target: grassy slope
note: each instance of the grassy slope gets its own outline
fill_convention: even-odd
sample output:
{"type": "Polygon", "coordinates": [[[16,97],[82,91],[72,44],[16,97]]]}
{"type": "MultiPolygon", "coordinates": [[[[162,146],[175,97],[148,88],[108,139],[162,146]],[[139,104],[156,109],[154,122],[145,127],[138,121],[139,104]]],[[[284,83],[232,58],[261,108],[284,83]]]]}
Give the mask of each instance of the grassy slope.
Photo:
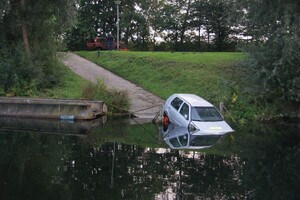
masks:
{"type": "Polygon", "coordinates": [[[173,93],[193,93],[203,97],[216,105],[222,101],[229,102],[236,98],[233,94],[238,86],[236,84],[240,81],[240,77],[236,74],[235,62],[244,58],[244,54],[240,53],[229,53],[225,52],[217,53],[184,53],[178,52],[174,53],[168,52],[128,52],[104,51],[100,52],[100,57],[97,56],[97,51],[82,51],[77,53],[82,56],[137,84],[159,96],[165,99],[173,93]]]}
{"type": "MultiPolygon", "coordinates": [[[[159,96],[165,99],[173,93],[193,93],[203,97],[216,105],[220,102],[225,102],[229,111],[231,116],[237,120],[242,119],[253,119],[259,116],[268,115],[268,108],[272,113],[272,106],[262,107],[259,108],[253,104],[255,97],[244,92],[240,89],[247,82],[242,78],[245,77],[235,64],[246,56],[241,53],[198,53],[144,52],[132,52],[100,51],[100,57],[97,56],[97,51],[83,51],[77,53],[127,79],[137,84],[159,96]]],[[[56,88],[47,91],[42,95],[43,97],[66,98],[81,98],[83,86],[88,82],[68,69],[65,69],[65,84],[56,88]]]]}
{"type": "Polygon", "coordinates": [[[232,119],[240,120],[244,123],[244,119],[254,119],[263,113],[265,108],[259,108],[252,103],[255,97],[245,93],[241,90],[247,82],[244,79],[247,74],[243,73],[238,66],[239,61],[246,57],[243,53],[225,52],[198,53],[178,52],[174,53],[168,52],[131,52],[101,51],[99,58],[96,51],[82,51],[77,53],[82,56],[137,84],[159,96],[165,99],[174,93],[193,93],[203,97],[217,106],[221,102],[225,102],[229,112],[225,114],[232,119]]]}

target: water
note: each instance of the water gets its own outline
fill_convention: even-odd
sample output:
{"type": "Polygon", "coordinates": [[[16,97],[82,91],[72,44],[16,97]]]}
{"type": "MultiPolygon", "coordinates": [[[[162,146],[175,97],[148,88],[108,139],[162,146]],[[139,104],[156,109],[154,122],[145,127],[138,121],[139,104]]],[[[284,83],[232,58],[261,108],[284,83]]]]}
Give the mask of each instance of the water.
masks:
{"type": "Polygon", "coordinates": [[[235,127],[236,132],[224,138],[211,148],[195,151],[173,150],[168,147],[158,133],[156,125],[150,124],[137,125],[137,123],[125,121],[108,121],[101,119],[86,122],[33,120],[8,118],[0,118],[0,199],[144,199],[257,199],[299,199],[300,195],[300,143],[299,124],[286,124],[268,125],[254,124],[242,127],[235,127]]]}

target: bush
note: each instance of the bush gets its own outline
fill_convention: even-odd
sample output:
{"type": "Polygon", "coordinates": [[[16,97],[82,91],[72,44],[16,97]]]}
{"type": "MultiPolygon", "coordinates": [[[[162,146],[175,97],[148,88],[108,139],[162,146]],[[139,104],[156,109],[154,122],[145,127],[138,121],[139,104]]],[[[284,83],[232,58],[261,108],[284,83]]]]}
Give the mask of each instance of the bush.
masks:
{"type": "Polygon", "coordinates": [[[82,91],[82,98],[86,99],[95,100],[102,100],[106,103],[108,107],[108,111],[112,114],[122,114],[129,113],[130,102],[129,98],[128,93],[127,91],[119,91],[115,89],[108,89],[104,82],[105,81],[100,80],[95,84],[91,82],[90,82],[85,86],[84,87],[82,91]]]}
{"type": "Polygon", "coordinates": [[[15,96],[34,96],[38,95],[40,91],[46,88],[50,88],[55,86],[61,83],[62,79],[61,66],[52,53],[46,50],[42,50],[34,54],[28,54],[23,47],[24,46],[20,43],[12,47],[5,47],[0,50],[0,57],[2,58],[0,61],[0,95],[15,96]]]}

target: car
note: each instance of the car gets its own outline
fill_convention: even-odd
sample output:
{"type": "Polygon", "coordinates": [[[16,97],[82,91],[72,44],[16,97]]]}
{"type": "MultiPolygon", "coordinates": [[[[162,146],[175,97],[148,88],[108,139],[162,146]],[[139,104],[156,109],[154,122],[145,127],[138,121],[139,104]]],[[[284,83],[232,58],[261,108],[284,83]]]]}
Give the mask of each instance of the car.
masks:
{"type": "Polygon", "coordinates": [[[225,122],[224,118],[216,108],[216,107],[204,99],[194,94],[173,94],[167,99],[163,105],[163,132],[167,132],[171,123],[176,126],[186,127],[190,134],[209,134],[222,135],[235,131],[225,122]]]}

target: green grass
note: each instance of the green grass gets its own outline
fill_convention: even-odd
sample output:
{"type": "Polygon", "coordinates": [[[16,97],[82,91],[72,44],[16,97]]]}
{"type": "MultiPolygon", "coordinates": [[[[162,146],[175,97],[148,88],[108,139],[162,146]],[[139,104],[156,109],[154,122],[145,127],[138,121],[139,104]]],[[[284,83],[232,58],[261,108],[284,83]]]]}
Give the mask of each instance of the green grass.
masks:
{"type": "Polygon", "coordinates": [[[235,74],[234,62],[244,58],[244,54],[240,53],[187,53],[155,52],[131,52],[101,51],[99,58],[96,51],[82,51],[77,53],[86,58],[135,83],[165,99],[173,93],[193,93],[203,97],[215,103],[222,101],[230,95],[231,89],[227,88],[226,84],[231,81],[232,75],[235,74]]]}
{"type": "Polygon", "coordinates": [[[54,88],[48,89],[40,94],[39,97],[52,98],[75,99],[86,99],[101,100],[105,102],[108,106],[109,114],[113,113],[114,114],[119,113],[117,114],[122,114],[129,109],[130,104],[127,92],[122,92],[115,90],[111,90],[107,88],[104,82],[100,81],[96,84],[93,83],[83,78],[76,74],[71,70],[67,67],[62,65],[63,83],[59,85],[54,88]],[[116,107],[111,107],[110,105],[114,105],[116,107]],[[116,108],[123,108],[119,109],[116,108]]]}
{"type": "Polygon", "coordinates": [[[175,53],[169,52],[143,52],[129,51],[124,53],[128,54],[126,55],[131,55],[139,57],[153,57],[164,60],[170,61],[187,62],[195,63],[214,64],[219,64],[225,61],[230,61],[242,59],[243,55],[242,53],[226,52],[200,52],[202,53],[196,52],[173,52],[175,53]]]}
{"type": "Polygon", "coordinates": [[[76,74],[68,68],[64,66],[61,67],[63,67],[64,79],[63,84],[59,85],[56,87],[45,91],[40,95],[41,97],[56,98],[76,99],[80,99],[82,96],[82,88],[86,85],[88,81],[81,77],[76,74]]]}

